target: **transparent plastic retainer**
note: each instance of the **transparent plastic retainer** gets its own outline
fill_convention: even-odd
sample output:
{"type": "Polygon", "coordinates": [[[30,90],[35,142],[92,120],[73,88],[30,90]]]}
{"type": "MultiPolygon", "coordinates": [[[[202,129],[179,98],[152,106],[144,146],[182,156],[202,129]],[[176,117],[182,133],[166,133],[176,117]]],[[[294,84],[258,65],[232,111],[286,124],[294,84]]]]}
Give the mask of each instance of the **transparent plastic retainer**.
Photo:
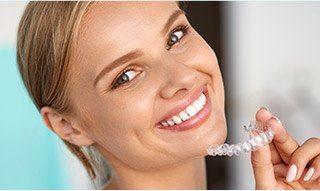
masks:
{"type": "Polygon", "coordinates": [[[243,127],[245,131],[250,133],[250,139],[242,143],[234,144],[228,145],[230,144],[225,143],[221,145],[217,146],[211,145],[207,150],[208,155],[213,156],[231,156],[235,155],[237,156],[241,153],[248,153],[252,151],[254,151],[268,144],[273,140],[274,136],[274,130],[273,132],[271,128],[269,128],[265,131],[264,132],[263,127],[261,124],[257,124],[255,121],[251,121],[249,125],[243,127]]]}

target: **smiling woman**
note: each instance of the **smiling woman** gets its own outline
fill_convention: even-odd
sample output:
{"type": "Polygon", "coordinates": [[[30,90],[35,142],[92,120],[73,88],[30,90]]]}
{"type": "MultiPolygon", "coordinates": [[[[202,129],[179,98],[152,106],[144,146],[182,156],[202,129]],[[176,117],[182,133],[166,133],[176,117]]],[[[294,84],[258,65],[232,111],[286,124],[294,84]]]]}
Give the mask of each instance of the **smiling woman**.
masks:
{"type": "MultiPolygon", "coordinates": [[[[64,141],[67,146],[81,161],[94,181],[98,175],[108,172],[108,168],[101,166],[107,163],[112,171],[112,178],[101,188],[108,189],[206,189],[205,158],[209,145],[219,145],[225,142],[227,132],[224,108],[224,90],[219,65],[214,51],[190,24],[185,14],[175,2],[109,2],[30,2],[23,15],[19,27],[17,43],[17,61],[24,84],[38,109],[47,127],[64,141]]],[[[257,189],[320,189],[320,138],[310,138],[300,146],[287,132],[280,120],[264,107],[257,111],[256,120],[264,124],[275,133],[272,142],[251,153],[251,160],[257,189]]]]}
{"type": "Polygon", "coordinates": [[[96,175],[106,170],[99,166],[99,156],[107,161],[113,173],[113,177],[104,188],[123,189],[205,189],[206,185],[204,156],[209,145],[224,143],[226,136],[226,126],[224,110],[224,93],[222,80],[215,53],[189,23],[184,12],[176,2],[30,2],[27,7],[19,25],[17,59],[21,75],[29,93],[41,114],[46,126],[60,137],[72,152],[76,155],[86,168],[91,178],[95,179],[96,175]]]}

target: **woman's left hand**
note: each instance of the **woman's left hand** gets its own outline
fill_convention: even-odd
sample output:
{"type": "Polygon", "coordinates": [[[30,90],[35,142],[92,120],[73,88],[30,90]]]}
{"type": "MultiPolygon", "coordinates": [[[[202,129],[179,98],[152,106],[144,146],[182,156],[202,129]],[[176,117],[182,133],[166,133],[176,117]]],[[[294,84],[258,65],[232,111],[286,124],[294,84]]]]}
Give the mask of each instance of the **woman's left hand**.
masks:
{"type": "Polygon", "coordinates": [[[256,113],[256,119],[258,122],[267,123],[275,133],[273,141],[269,144],[251,153],[251,163],[253,168],[256,184],[256,189],[320,189],[320,138],[311,138],[306,141],[300,146],[287,132],[279,120],[266,109],[262,108],[256,113]]]}

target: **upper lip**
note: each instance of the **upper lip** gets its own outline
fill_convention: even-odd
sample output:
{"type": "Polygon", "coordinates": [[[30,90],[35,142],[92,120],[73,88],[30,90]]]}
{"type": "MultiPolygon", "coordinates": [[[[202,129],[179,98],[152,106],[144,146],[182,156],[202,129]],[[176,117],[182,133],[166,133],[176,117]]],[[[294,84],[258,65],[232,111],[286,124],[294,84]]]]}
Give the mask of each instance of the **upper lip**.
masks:
{"type": "Polygon", "coordinates": [[[203,93],[205,89],[205,85],[200,86],[202,87],[197,88],[189,98],[178,105],[176,106],[164,115],[158,123],[160,123],[170,119],[175,115],[179,114],[179,112],[183,111],[187,106],[191,105],[194,101],[200,97],[201,93],[203,93]]]}

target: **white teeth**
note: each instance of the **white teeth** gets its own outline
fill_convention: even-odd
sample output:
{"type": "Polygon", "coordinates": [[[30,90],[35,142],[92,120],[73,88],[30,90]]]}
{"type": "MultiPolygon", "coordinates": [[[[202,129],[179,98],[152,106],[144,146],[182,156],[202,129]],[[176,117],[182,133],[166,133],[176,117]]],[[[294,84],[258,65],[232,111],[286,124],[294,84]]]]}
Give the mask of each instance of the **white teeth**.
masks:
{"type": "Polygon", "coordinates": [[[201,96],[205,101],[206,99],[206,95],[205,97],[204,93],[202,93],[201,96]]]}
{"type": "Polygon", "coordinates": [[[173,122],[175,121],[169,120],[166,122],[170,125],[168,126],[172,126],[176,123],[173,122]]]}
{"type": "Polygon", "coordinates": [[[194,107],[190,105],[190,107],[189,105],[186,109],[187,114],[188,113],[190,117],[194,116],[197,112],[197,111],[194,107]]]}
{"type": "Polygon", "coordinates": [[[186,120],[190,118],[190,116],[184,111],[183,111],[179,113],[179,117],[183,120],[185,121],[186,120]]]}
{"type": "Polygon", "coordinates": [[[192,104],[197,111],[197,112],[201,110],[203,108],[203,104],[200,104],[202,103],[198,100],[197,100],[192,103],[194,104],[192,104]]]}
{"type": "Polygon", "coordinates": [[[172,118],[175,123],[178,124],[182,123],[182,120],[177,116],[173,116],[173,118],[172,118]]]}
{"type": "Polygon", "coordinates": [[[166,122],[162,122],[160,123],[164,126],[168,126],[168,123],[166,122]]]}
{"type": "Polygon", "coordinates": [[[204,94],[202,93],[199,100],[202,104],[203,105],[205,105],[206,101],[206,98],[204,94]]]}
{"type": "Polygon", "coordinates": [[[168,120],[160,123],[164,126],[172,126],[176,124],[181,124],[182,122],[187,120],[197,114],[204,106],[206,102],[206,98],[204,94],[202,92],[200,96],[197,100],[196,100],[183,111],[182,111],[177,115],[173,116],[170,120],[168,120]]]}

